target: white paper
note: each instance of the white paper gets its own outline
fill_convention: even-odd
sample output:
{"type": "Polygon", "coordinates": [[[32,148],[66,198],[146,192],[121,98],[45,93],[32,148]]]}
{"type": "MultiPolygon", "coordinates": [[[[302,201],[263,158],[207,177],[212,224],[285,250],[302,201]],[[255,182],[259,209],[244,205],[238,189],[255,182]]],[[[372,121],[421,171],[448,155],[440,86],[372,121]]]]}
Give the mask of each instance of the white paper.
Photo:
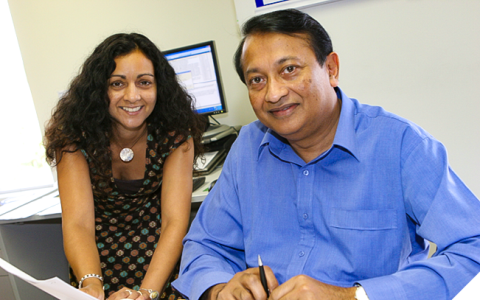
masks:
{"type": "Polygon", "coordinates": [[[24,272],[20,270],[4,260],[0,258],[0,267],[2,268],[7,272],[18,277],[58,299],[65,300],[95,300],[97,299],[75,288],[63,281],[57,277],[45,280],[37,280],[24,272]]]}
{"type": "Polygon", "coordinates": [[[37,190],[22,192],[10,194],[5,198],[0,200],[0,216],[6,213],[16,209],[23,205],[45,196],[53,192],[54,188],[45,188],[37,190]]]}
{"type": "Polygon", "coordinates": [[[0,216],[0,220],[9,220],[24,219],[32,216],[36,214],[41,211],[46,210],[46,209],[60,204],[60,200],[58,196],[58,191],[55,192],[30,202],[14,210],[8,212],[0,216]]]}
{"type": "Polygon", "coordinates": [[[40,216],[48,215],[61,214],[62,212],[61,206],[60,203],[57,203],[57,204],[38,213],[36,214],[40,216]]]}

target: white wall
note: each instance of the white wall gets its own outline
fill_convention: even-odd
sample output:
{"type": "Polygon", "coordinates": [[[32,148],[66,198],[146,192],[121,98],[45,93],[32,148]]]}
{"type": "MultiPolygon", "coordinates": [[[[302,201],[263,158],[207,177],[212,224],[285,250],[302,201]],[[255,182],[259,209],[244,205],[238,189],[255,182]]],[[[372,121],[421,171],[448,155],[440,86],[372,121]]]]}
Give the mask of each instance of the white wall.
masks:
{"type": "Polygon", "coordinates": [[[446,145],[453,170],[462,178],[473,192],[480,198],[480,1],[476,0],[454,1],[450,0],[343,0],[336,2],[304,9],[324,26],[331,36],[335,51],[339,53],[340,61],[340,86],[349,96],[367,104],[379,105],[390,111],[413,121],[421,126],[446,145]]]}
{"type": "MultiPolygon", "coordinates": [[[[304,9],[323,24],[331,36],[335,51],[339,53],[341,66],[340,79],[342,89],[350,96],[368,104],[379,105],[422,126],[447,146],[452,167],[475,193],[480,197],[480,133],[480,102],[477,98],[480,92],[480,0],[342,0],[335,2],[304,9]]],[[[148,36],[163,50],[212,39],[216,42],[228,105],[230,112],[218,120],[229,125],[245,124],[255,119],[249,104],[246,91],[234,72],[232,56],[240,39],[233,0],[101,0],[63,1],[11,0],[9,2],[37,112],[41,126],[48,120],[52,108],[57,100],[57,92],[65,90],[68,83],[77,72],[80,65],[98,43],[112,33],[138,31],[148,36]]]]}
{"type": "Polygon", "coordinates": [[[138,32],[146,35],[162,49],[170,49],[209,40],[215,40],[228,108],[230,112],[217,118],[220,122],[233,125],[245,124],[254,120],[255,116],[249,104],[247,93],[234,71],[232,57],[240,38],[238,27],[236,23],[233,0],[104,0],[100,1],[96,0],[66,1],[62,0],[9,0],[9,3],[27,74],[42,131],[46,122],[50,117],[51,111],[58,99],[58,92],[65,91],[73,76],[77,74],[81,65],[99,43],[112,34],[120,32],[138,32]]]}

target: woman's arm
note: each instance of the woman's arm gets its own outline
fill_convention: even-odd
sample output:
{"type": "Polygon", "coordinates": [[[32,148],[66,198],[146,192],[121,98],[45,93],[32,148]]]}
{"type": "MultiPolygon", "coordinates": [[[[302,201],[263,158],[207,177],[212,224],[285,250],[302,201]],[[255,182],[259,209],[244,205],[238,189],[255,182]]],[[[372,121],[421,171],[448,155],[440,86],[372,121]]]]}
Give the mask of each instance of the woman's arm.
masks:
{"type": "Polygon", "coordinates": [[[161,292],[180,257],[182,249],[182,240],[186,233],[190,216],[192,189],[192,178],[194,151],[193,139],[189,139],[168,156],[164,164],[161,203],[161,235],[147,272],[143,281],[141,287],[147,289],[152,289],[161,292]]]}
{"type": "MultiPolygon", "coordinates": [[[[73,153],[64,153],[62,158],[57,166],[58,185],[62,208],[62,223],[64,248],[66,256],[78,280],[88,274],[97,274],[102,276],[98,251],[95,242],[95,233],[94,204],[89,172],[88,165],[86,160],[81,151],[78,150],[73,153]]],[[[98,278],[90,278],[83,281],[81,290],[101,300],[104,300],[103,284],[98,278]]]]}

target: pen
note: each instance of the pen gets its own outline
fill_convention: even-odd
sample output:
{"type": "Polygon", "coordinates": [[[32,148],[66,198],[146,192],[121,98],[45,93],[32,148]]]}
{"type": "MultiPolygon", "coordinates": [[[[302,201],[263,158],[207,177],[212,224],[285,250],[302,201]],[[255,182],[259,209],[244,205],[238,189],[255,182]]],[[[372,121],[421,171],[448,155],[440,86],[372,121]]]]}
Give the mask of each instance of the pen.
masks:
{"type": "Polygon", "coordinates": [[[267,295],[267,299],[269,296],[269,292],[267,282],[263,265],[262,261],[260,257],[260,255],[258,255],[258,263],[260,275],[261,282],[267,295]]]}

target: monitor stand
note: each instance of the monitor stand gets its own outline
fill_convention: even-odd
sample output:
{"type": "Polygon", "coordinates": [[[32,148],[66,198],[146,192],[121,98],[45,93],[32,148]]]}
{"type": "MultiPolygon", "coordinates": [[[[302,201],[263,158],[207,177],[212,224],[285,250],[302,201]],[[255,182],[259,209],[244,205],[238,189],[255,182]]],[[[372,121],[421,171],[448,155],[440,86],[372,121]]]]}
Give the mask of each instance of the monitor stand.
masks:
{"type": "Polygon", "coordinates": [[[207,138],[212,137],[230,129],[231,129],[231,126],[223,124],[219,125],[210,125],[203,134],[203,138],[207,138]]]}

